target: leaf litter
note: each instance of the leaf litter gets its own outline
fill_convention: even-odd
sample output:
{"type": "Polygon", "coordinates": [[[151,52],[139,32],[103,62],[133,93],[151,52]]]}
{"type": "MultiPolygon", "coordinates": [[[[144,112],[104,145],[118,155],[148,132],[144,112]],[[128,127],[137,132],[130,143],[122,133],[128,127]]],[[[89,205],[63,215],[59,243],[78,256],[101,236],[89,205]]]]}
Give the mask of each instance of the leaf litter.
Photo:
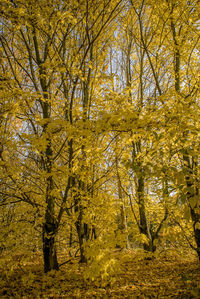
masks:
{"type": "MultiPolygon", "coordinates": [[[[59,271],[52,271],[47,274],[43,274],[42,256],[40,254],[29,256],[16,262],[15,255],[9,256],[4,254],[0,258],[0,298],[189,298],[200,298],[200,265],[195,255],[184,256],[176,252],[165,252],[161,253],[156,256],[150,256],[139,250],[123,250],[125,251],[111,253],[112,256],[120,261],[121,266],[119,271],[113,275],[110,279],[105,281],[99,280],[93,281],[84,279],[84,272],[87,266],[79,264],[77,259],[72,258],[71,262],[63,265],[59,271]]],[[[60,259],[66,259],[65,254],[61,254],[60,259]]]]}

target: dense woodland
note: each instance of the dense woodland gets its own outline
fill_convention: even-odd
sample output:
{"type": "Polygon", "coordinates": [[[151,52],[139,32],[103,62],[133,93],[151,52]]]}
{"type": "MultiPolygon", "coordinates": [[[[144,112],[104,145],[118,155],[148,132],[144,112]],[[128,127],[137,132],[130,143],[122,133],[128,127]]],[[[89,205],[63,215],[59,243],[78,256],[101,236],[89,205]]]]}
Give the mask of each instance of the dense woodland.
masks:
{"type": "Polygon", "coordinates": [[[44,0],[1,0],[0,45],[0,254],[3,259],[13,256],[12,262],[22,267],[21,261],[25,255],[28,263],[36,253],[45,273],[61,269],[67,262],[68,272],[75,268],[68,263],[75,259],[84,267],[83,276],[87,281],[108,280],[118,271],[119,252],[129,252],[133,255],[138,250],[151,262],[156,263],[156,255],[169,249],[176,250],[181,261],[189,255],[198,261],[200,257],[200,105],[199,97],[200,85],[200,2],[196,0],[44,0]]]}

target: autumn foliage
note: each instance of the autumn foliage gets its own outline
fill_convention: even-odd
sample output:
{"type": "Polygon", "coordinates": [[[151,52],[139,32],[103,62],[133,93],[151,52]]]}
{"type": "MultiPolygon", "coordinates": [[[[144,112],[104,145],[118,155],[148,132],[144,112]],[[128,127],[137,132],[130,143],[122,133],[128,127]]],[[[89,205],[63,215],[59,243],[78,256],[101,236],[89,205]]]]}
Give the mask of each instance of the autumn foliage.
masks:
{"type": "MultiPolygon", "coordinates": [[[[200,77],[199,51],[200,45],[199,1],[173,0],[156,1],[148,0],[63,0],[40,0],[36,1],[2,0],[0,6],[1,15],[0,28],[0,219],[0,249],[3,259],[14,256],[8,261],[23,271],[23,257],[29,263],[32,255],[43,256],[44,273],[67,266],[68,270],[78,264],[69,262],[76,260],[84,264],[80,270],[85,281],[109,281],[119,270],[119,260],[123,259],[123,251],[128,249],[130,258],[139,247],[144,254],[150,254],[152,264],[159,253],[171,249],[183,254],[186,259],[194,253],[200,260],[200,199],[199,184],[200,112],[199,99],[200,77]]],[[[35,274],[28,273],[30,280],[35,281],[35,274]]]]}

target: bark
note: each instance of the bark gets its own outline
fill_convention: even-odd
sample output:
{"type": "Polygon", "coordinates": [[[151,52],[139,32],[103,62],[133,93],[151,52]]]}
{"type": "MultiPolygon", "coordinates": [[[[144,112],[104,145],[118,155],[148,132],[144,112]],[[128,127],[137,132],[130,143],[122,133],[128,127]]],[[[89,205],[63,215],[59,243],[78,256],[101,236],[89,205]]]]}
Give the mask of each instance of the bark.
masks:
{"type": "Polygon", "coordinates": [[[122,203],[120,208],[121,220],[121,226],[120,226],[123,233],[125,234],[126,238],[126,248],[129,249],[130,247],[130,245],[128,235],[128,228],[126,216],[125,212],[125,208],[124,203],[122,203]]]}
{"type": "MultiPolygon", "coordinates": [[[[145,206],[144,197],[144,179],[141,175],[138,180],[138,184],[137,189],[138,196],[139,212],[139,225],[140,233],[143,234],[149,239],[148,228],[146,216],[145,206]]],[[[143,245],[144,250],[150,251],[149,250],[149,245],[145,243],[143,245]]]]}
{"type": "Polygon", "coordinates": [[[55,239],[57,228],[55,224],[50,222],[48,223],[46,222],[43,226],[43,248],[44,268],[44,272],[46,273],[49,271],[54,270],[58,270],[59,268],[57,258],[56,250],[55,239]]]}
{"type": "MultiPolygon", "coordinates": [[[[120,223],[118,228],[126,239],[126,248],[129,249],[130,247],[128,236],[128,228],[126,216],[125,209],[124,201],[123,197],[123,193],[121,180],[118,168],[118,160],[116,156],[116,167],[117,173],[118,191],[118,195],[120,203],[120,223]]],[[[119,247],[121,247],[120,245],[119,247]]]]}
{"type": "MultiPolygon", "coordinates": [[[[45,273],[52,270],[58,270],[58,265],[56,251],[55,238],[57,233],[58,225],[55,218],[55,212],[54,207],[55,203],[55,199],[51,194],[51,193],[54,189],[54,183],[52,175],[48,175],[50,176],[47,178],[46,199],[46,203],[47,205],[45,213],[45,218],[43,226],[43,237],[42,235],[43,243],[43,249],[44,267],[44,271],[45,273]]],[[[45,154],[45,161],[44,168],[46,172],[50,174],[52,170],[52,153],[51,142],[48,138],[48,143],[45,154]]]]}
{"type": "Polygon", "coordinates": [[[191,214],[193,222],[193,228],[194,234],[196,245],[196,251],[198,256],[199,262],[200,260],[200,229],[198,228],[196,228],[196,224],[199,223],[200,223],[200,215],[197,213],[195,213],[194,209],[191,208],[191,214]]]}
{"type": "MultiPolygon", "coordinates": [[[[81,196],[79,193],[76,197],[75,202],[75,211],[78,215],[77,221],[75,223],[76,228],[78,237],[80,253],[80,263],[86,263],[87,261],[87,259],[84,246],[89,239],[91,240],[95,240],[97,237],[96,233],[96,229],[94,225],[91,226],[87,224],[84,220],[84,208],[81,203],[81,196]]],[[[83,182],[79,182],[79,187],[83,188],[84,191],[84,184],[83,182]]]]}
{"type": "MultiPolygon", "coordinates": [[[[75,223],[76,228],[78,236],[79,245],[80,253],[80,263],[86,263],[87,261],[86,255],[85,252],[84,243],[89,240],[89,229],[88,224],[85,223],[83,218],[84,212],[84,208],[81,203],[81,194],[77,193],[75,200],[75,211],[78,215],[77,221],[75,223]]],[[[84,182],[80,181],[79,182],[79,186],[80,190],[84,190],[84,182]]]]}
{"type": "Polygon", "coordinates": [[[89,238],[89,231],[88,224],[84,223],[83,224],[82,215],[81,211],[80,211],[78,219],[76,222],[76,227],[78,236],[80,252],[80,263],[85,263],[87,262],[87,258],[85,252],[84,244],[89,238]]]}
{"type": "Polygon", "coordinates": [[[94,225],[92,228],[91,236],[91,240],[96,240],[97,238],[96,229],[94,225]]]}
{"type": "MultiPolygon", "coordinates": [[[[58,224],[55,219],[55,210],[54,212],[55,199],[51,194],[52,190],[54,190],[54,184],[52,176],[50,175],[47,179],[46,200],[47,205],[45,213],[45,219],[43,227],[43,249],[44,267],[44,271],[45,273],[52,270],[58,270],[58,266],[55,241],[58,227],[58,224]]],[[[51,159],[52,155],[51,142],[49,141],[46,151],[46,164],[45,166],[47,173],[51,173],[52,167],[52,161],[51,159]]]]}
{"type": "Polygon", "coordinates": [[[154,239],[150,240],[149,244],[144,244],[144,246],[143,246],[145,251],[152,252],[152,253],[156,251],[156,246],[154,244],[154,240],[152,240],[154,239]]]}
{"type": "Polygon", "coordinates": [[[187,174],[185,178],[187,187],[187,198],[191,216],[193,224],[193,229],[196,246],[196,248],[194,248],[196,251],[198,255],[199,261],[200,259],[200,228],[199,230],[200,223],[200,219],[199,206],[199,202],[197,201],[195,205],[191,206],[190,202],[192,198],[197,197],[199,197],[199,188],[195,186],[195,182],[196,184],[198,182],[197,175],[196,171],[190,163],[189,155],[186,153],[183,157],[184,162],[185,162],[187,174]],[[193,181],[197,179],[197,182],[193,181]]]}

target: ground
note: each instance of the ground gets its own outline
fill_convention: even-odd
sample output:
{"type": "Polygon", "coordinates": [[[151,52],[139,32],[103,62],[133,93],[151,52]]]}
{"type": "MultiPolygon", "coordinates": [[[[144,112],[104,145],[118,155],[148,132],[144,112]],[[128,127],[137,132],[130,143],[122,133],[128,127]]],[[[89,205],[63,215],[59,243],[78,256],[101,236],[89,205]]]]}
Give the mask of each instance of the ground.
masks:
{"type": "MultiPolygon", "coordinates": [[[[142,253],[141,251],[135,250],[130,251],[124,250],[125,251],[111,253],[111,256],[119,261],[120,267],[117,272],[113,274],[111,281],[101,281],[97,279],[93,281],[84,279],[85,266],[78,263],[77,259],[73,258],[67,263],[60,267],[59,272],[53,271],[48,274],[43,274],[42,256],[38,254],[26,256],[22,254],[2,254],[0,258],[1,271],[0,276],[0,298],[99,298],[196,298],[200,298],[200,265],[196,256],[192,254],[186,256],[174,251],[167,251],[161,252],[154,257],[142,253]]],[[[64,261],[65,256],[63,254],[59,257],[64,261]]]]}

